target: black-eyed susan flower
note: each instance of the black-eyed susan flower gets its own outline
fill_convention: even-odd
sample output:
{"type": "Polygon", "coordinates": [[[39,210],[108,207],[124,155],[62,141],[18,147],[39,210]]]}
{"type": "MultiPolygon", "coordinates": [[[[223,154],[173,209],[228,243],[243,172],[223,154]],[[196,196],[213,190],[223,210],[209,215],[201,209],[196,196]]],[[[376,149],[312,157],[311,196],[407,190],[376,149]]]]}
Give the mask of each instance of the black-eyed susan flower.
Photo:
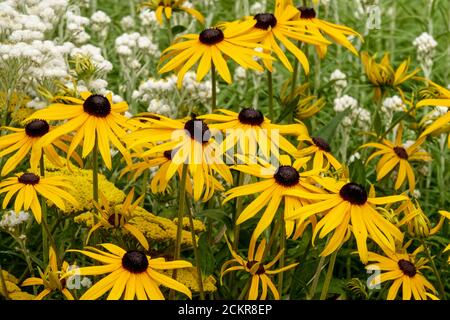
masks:
{"type": "Polygon", "coordinates": [[[71,104],[61,103],[55,103],[44,109],[36,111],[29,119],[58,120],[69,120],[52,130],[41,139],[40,144],[45,147],[50,144],[59,137],[71,132],[75,132],[66,156],[69,158],[75,150],[78,145],[83,141],[82,157],[85,158],[94,148],[96,141],[101,155],[107,168],[111,169],[111,161],[110,142],[119,150],[127,162],[131,164],[131,159],[128,151],[118,139],[122,137],[126,134],[126,129],[130,129],[134,128],[128,120],[122,113],[128,110],[128,104],[125,102],[113,103],[111,94],[104,95],[93,94],[89,92],[80,92],[81,99],[67,96],[56,98],[59,100],[72,103],[71,104]]]}
{"type": "Polygon", "coordinates": [[[29,278],[25,280],[22,284],[22,286],[44,286],[44,290],[41,291],[33,300],[41,300],[53,292],[58,292],[62,293],[64,297],[68,300],[74,300],[73,296],[67,287],[67,279],[64,278],[64,276],[69,270],[69,265],[65,260],[62,264],[61,270],[58,268],[56,255],[54,250],[51,247],[49,250],[49,264],[43,272],[39,269],[40,278],[34,277],[29,278]]]}
{"type": "Polygon", "coordinates": [[[396,89],[404,100],[404,94],[400,86],[401,85],[415,76],[421,69],[416,69],[408,74],[410,60],[408,59],[402,62],[399,67],[395,70],[391,64],[389,54],[385,53],[379,64],[376,60],[376,55],[371,57],[367,52],[361,52],[361,60],[363,64],[366,75],[369,81],[375,87],[375,99],[378,100],[382,97],[382,94],[386,88],[391,88],[396,89]]]}
{"type": "Polygon", "coordinates": [[[322,239],[334,230],[333,234],[329,239],[328,243],[320,255],[326,256],[336,251],[348,238],[348,233],[351,231],[355,237],[360,258],[363,263],[366,263],[368,258],[367,241],[368,235],[380,246],[389,250],[395,251],[395,240],[403,241],[403,234],[396,226],[384,218],[375,208],[376,205],[384,204],[407,200],[408,197],[401,195],[378,197],[368,195],[366,190],[363,185],[347,181],[338,181],[332,178],[313,178],[331,193],[327,194],[318,194],[305,193],[299,190],[292,190],[286,194],[307,198],[308,199],[321,200],[316,203],[297,208],[290,218],[303,220],[315,214],[323,212],[325,214],[316,225],[313,235],[313,242],[317,235],[322,239]]]}
{"type": "Polygon", "coordinates": [[[165,73],[176,69],[178,73],[178,87],[181,88],[185,74],[198,62],[197,75],[196,80],[200,81],[206,76],[213,66],[224,80],[228,83],[232,83],[232,78],[224,56],[228,56],[238,64],[245,68],[250,68],[259,71],[263,71],[262,66],[257,63],[252,57],[256,56],[270,60],[273,58],[266,54],[254,51],[262,34],[248,31],[253,27],[250,23],[229,24],[223,28],[209,28],[204,30],[199,34],[188,34],[180,37],[187,41],[176,42],[164,51],[161,58],[161,62],[171,59],[159,71],[159,73],[165,73]]]}
{"type": "Polygon", "coordinates": [[[365,267],[370,270],[379,270],[384,271],[379,275],[374,277],[372,281],[371,285],[376,285],[388,281],[393,281],[387,295],[387,300],[395,300],[399,290],[402,286],[402,300],[409,300],[412,298],[416,300],[429,300],[427,299],[439,300],[436,296],[436,290],[432,284],[427,280],[420,270],[428,268],[426,265],[428,261],[423,258],[416,259],[416,255],[424,249],[420,247],[411,254],[403,251],[399,252],[393,252],[385,251],[386,257],[372,252],[368,252],[368,260],[376,262],[365,267]]]}
{"type": "MultiPolygon", "coordinates": [[[[262,179],[261,181],[251,184],[236,187],[227,191],[225,195],[224,203],[234,198],[259,193],[259,194],[242,212],[237,219],[236,224],[241,224],[259,213],[265,207],[266,207],[253,233],[253,237],[258,238],[261,234],[272,222],[277,211],[283,202],[284,205],[284,217],[286,219],[286,235],[290,236],[294,230],[296,223],[290,219],[295,213],[295,209],[309,203],[308,198],[300,198],[296,196],[294,190],[304,193],[323,192],[321,189],[311,184],[308,178],[318,174],[321,170],[300,171],[305,165],[309,161],[309,157],[297,159],[292,163],[291,158],[285,154],[280,157],[280,165],[276,167],[267,162],[262,159],[258,159],[258,163],[253,163],[245,165],[238,165],[231,167],[237,170],[262,179]]],[[[315,199],[313,195],[310,199],[315,199]]]]}
{"type": "MultiPolygon", "coordinates": [[[[438,93],[438,98],[424,99],[417,103],[416,107],[431,106],[437,106],[450,107],[450,90],[449,90],[430,81],[430,83],[434,89],[436,89],[438,93]]],[[[447,111],[444,115],[441,116],[437,119],[423,131],[420,137],[423,137],[437,131],[445,126],[450,123],[450,112],[447,111]]],[[[448,142],[448,146],[450,149],[450,136],[449,134],[448,142]]]]}
{"type": "Polygon", "coordinates": [[[64,190],[72,188],[65,178],[56,176],[50,177],[41,177],[32,173],[20,173],[13,177],[8,178],[0,182],[0,193],[6,193],[3,203],[3,209],[5,209],[13,196],[16,195],[14,203],[14,211],[18,212],[23,208],[25,211],[31,209],[37,222],[40,223],[42,215],[38,194],[49,200],[53,203],[60,209],[64,211],[65,209],[64,199],[65,200],[77,206],[77,201],[71,194],[64,190]]]}
{"type": "MultiPolygon", "coordinates": [[[[252,33],[256,35],[261,35],[261,31],[264,31],[260,40],[261,44],[266,52],[274,52],[283,65],[291,72],[293,71],[292,65],[280,45],[282,45],[297,58],[307,75],[309,72],[309,63],[307,58],[303,51],[295,44],[291,41],[299,41],[303,43],[317,45],[327,45],[331,43],[321,36],[316,34],[309,33],[302,24],[294,19],[298,12],[294,6],[283,0],[276,0],[275,9],[273,13],[259,13],[252,17],[246,17],[246,22],[254,27],[247,32],[252,33]]],[[[267,69],[271,72],[273,71],[273,60],[268,58],[262,58],[263,62],[267,69]]],[[[231,25],[236,24],[236,22],[228,24],[231,25]]]]}
{"type": "Polygon", "coordinates": [[[251,281],[248,293],[248,300],[266,300],[270,289],[274,300],[280,300],[280,294],[272,281],[271,276],[277,274],[287,271],[297,266],[299,263],[294,263],[279,269],[270,270],[278,261],[284,253],[283,249],[276,255],[272,261],[268,263],[264,263],[264,255],[266,248],[266,240],[263,239],[256,249],[256,238],[252,237],[250,241],[248,252],[247,259],[240,256],[237,252],[233,250],[227,238],[227,244],[233,259],[226,261],[221,268],[221,282],[223,276],[229,272],[242,270],[250,274],[251,278],[251,281]]]}
{"type": "Polygon", "coordinates": [[[331,152],[331,148],[328,142],[324,139],[318,136],[311,137],[307,134],[298,137],[298,140],[304,142],[308,143],[308,146],[304,146],[303,143],[299,146],[299,150],[295,155],[299,157],[312,156],[313,158],[313,167],[319,169],[323,169],[327,164],[331,165],[334,169],[338,170],[342,168],[342,166],[338,160],[333,156],[331,152]]]}
{"type": "MultiPolygon", "coordinates": [[[[218,144],[214,139],[209,127],[205,122],[194,117],[189,120],[174,120],[158,115],[158,116],[142,118],[141,121],[146,121],[148,125],[128,135],[129,145],[130,148],[140,147],[149,143],[159,141],[161,143],[141,153],[142,158],[170,151],[170,159],[167,166],[161,169],[164,174],[159,181],[165,180],[164,186],[186,163],[193,188],[193,195],[195,202],[201,198],[205,201],[209,200],[213,196],[215,189],[223,190],[221,186],[214,177],[215,173],[221,176],[228,184],[232,184],[233,179],[230,170],[221,157],[218,151],[218,144]]],[[[169,159],[169,153],[165,154],[169,159]]]]}
{"type": "Polygon", "coordinates": [[[428,153],[420,149],[420,147],[424,142],[426,138],[420,138],[411,145],[406,147],[402,144],[403,126],[399,125],[394,143],[385,139],[382,140],[382,143],[368,143],[361,146],[362,148],[367,147],[373,147],[380,150],[375,152],[367,159],[367,163],[376,157],[381,155],[376,168],[378,181],[384,178],[385,176],[396,168],[398,168],[397,178],[394,186],[395,190],[398,190],[407,178],[409,186],[409,190],[413,192],[415,188],[415,175],[412,167],[410,163],[412,161],[431,161],[432,159],[428,153]]]}
{"type": "Polygon", "coordinates": [[[192,267],[192,264],[186,261],[179,260],[175,261],[167,261],[163,258],[152,258],[141,251],[132,250],[127,251],[113,244],[108,243],[100,245],[107,250],[106,252],[88,246],[85,250],[69,250],[72,252],[78,252],[104,264],[100,266],[83,267],[67,273],[66,276],[74,274],[81,275],[97,275],[108,274],[85,292],[79,300],[95,300],[101,297],[109,291],[107,300],[119,300],[122,296],[126,300],[134,300],[135,296],[139,300],[164,300],[164,296],[160,288],[161,285],[180,292],[191,298],[191,292],[186,286],[175,280],[157,271],[160,270],[169,270],[192,267]]]}
{"type": "MultiPolygon", "coordinates": [[[[450,213],[449,211],[441,210],[438,212],[444,217],[450,220],[450,213]]],[[[450,250],[450,243],[449,244],[449,245],[445,248],[443,252],[446,252],[450,250]]],[[[450,265],[450,257],[449,255],[448,262],[450,265]]]]}
{"type": "Polygon", "coordinates": [[[254,157],[260,154],[268,160],[271,154],[278,158],[279,156],[279,148],[292,155],[296,152],[295,148],[283,135],[301,135],[308,131],[303,124],[278,125],[271,122],[261,111],[250,108],[244,108],[238,113],[223,109],[216,110],[222,114],[209,114],[197,117],[213,123],[209,124],[210,128],[220,130],[225,133],[226,137],[219,147],[220,152],[226,152],[237,146],[238,154],[254,157]]]}
{"type": "MultiPolygon", "coordinates": [[[[5,162],[0,175],[5,176],[15,169],[28,154],[30,154],[30,166],[35,171],[42,156],[42,152],[46,155],[47,159],[57,166],[63,166],[55,147],[67,153],[69,146],[65,143],[71,140],[70,135],[61,135],[50,144],[42,148],[38,143],[49,131],[53,130],[45,120],[38,120],[34,119],[27,123],[24,128],[5,127],[5,129],[14,132],[0,137],[0,157],[3,157],[14,152],[14,154],[5,162]]],[[[82,166],[82,162],[78,154],[74,153],[73,157],[81,167],[82,166]]]]}
{"type": "MultiPolygon", "coordinates": [[[[300,12],[296,16],[295,21],[300,22],[302,27],[313,35],[325,38],[326,35],[336,43],[346,48],[354,54],[358,55],[357,51],[348,38],[350,36],[359,37],[363,41],[362,37],[359,33],[352,29],[343,25],[339,25],[317,18],[317,17],[314,7],[309,7],[301,6],[296,9],[300,12]]],[[[327,45],[316,45],[316,49],[321,59],[324,58],[327,52],[327,45]]],[[[292,3],[291,0],[287,1],[292,3]]]]}
{"type": "Polygon", "coordinates": [[[151,0],[141,4],[142,7],[147,7],[155,11],[156,17],[161,26],[164,22],[163,20],[163,16],[170,20],[173,12],[177,12],[178,11],[187,13],[196,19],[204,25],[204,18],[202,14],[197,10],[187,5],[186,0],[151,0]]]}
{"type": "Polygon", "coordinates": [[[104,195],[100,192],[100,203],[95,205],[97,208],[97,212],[94,216],[99,221],[93,225],[88,234],[86,242],[88,242],[91,234],[100,228],[107,229],[122,229],[128,232],[137,239],[140,244],[147,250],[150,248],[147,240],[140,230],[128,222],[133,216],[134,211],[142,200],[145,194],[140,197],[134,202],[132,202],[134,195],[134,188],[128,194],[124,201],[120,206],[109,202],[104,195]]]}

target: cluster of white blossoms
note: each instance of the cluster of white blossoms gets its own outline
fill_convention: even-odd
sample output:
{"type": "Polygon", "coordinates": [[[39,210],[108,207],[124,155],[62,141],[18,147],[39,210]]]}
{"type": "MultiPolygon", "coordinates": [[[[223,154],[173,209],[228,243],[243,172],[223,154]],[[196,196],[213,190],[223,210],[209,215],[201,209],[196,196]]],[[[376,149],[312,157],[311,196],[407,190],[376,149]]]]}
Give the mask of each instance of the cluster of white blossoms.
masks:
{"type": "Polygon", "coordinates": [[[70,58],[74,58],[78,55],[89,57],[94,66],[100,71],[106,74],[111,71],[113,67],[110,61],[106,60],[103,56],[100,48],[90,44],[87,44],[80,47],[73,47],[70,53],[70,58]]]}
{"type": "Polygon", "coordinates": [[[0,221],[0,228],[8,229],[13,228],[29,220],[31,215],[27,212],[22,211],[18,212],[18,213],[12,210],[11,211],[4,213],[0,221]]]}
{"type": "Polygon", "coordinates": [[[366,129],[370,125],[371,115],[369,111],[359,106],[358,101],[354,98],[348,95],[343,95],[345,96],[334,98],[334,110],[337,112],[343,112],[350,108],[350,112],[342,121],[342,125],[345,127],[349,127],[355,124],[355,121],[361,128],[366,129]]]}
{"type": "Polygon", "coordinates": [[[97,11],[91,16],[90,21],[91,30],[95,32],[101,36],[99,37],[106,37],[108,30],[108,28],[111,22],[111,18],[104,12],[99,10],[100,11],[97,11]]]}
{"type": "Polygon", "coordinates": [[[334,101],[334,110],[337,112],[342,112],[348,109],[349,108],[353,110],[357,109],[358,107],[358,101],[354,98],[348,95],[343,95],[345,96],[335,98],[334,101]]]}
{"type": "Polygon", "coordinates": [[[134,91],[132,95],[132,99],[137,101],[147,106],[147,111],[164,115],[169,116],[173,115],[174,110],[173,109],[168,102],[170,95],[176,88],[177,77],[173,75],[165,79],[155,79],[151,78],[141,84],[138,89],[134,91]]]}
{"type": "Polygon", "coordinates": [[[432,36],[426,32],[424,32],[413,41],[413,45],[417,48],[417,57],[420,62],[426,78],[430,78],[432,70],[433,64],[433,58],[435,50],[438,44],[432,36]]]}
{"type": "Polygon", "coordinates": [[[385,98],[382,103],[381,110],[383,114],[386,118],[388,124],[392,119],[394,113],[404,111],[406,107],[400,96],[394,95],[395,96],[385,98]]]}
{"type": "MultiPolygon", "coordinates": [[[[139,15],[139,16],[142,26],[151,27],[156,25],[157,21],[156,15],[155,11],[147,9],[142,9],[139,15]]],[[[130,17],[133,22],[133,26],[134,24],[134,20],[130,17]]]]}
{"type": "Polygon", "coordinates": [[[235,70],[233,77],[235,82],[236,82],[239,84],[243,84],[247,78],[247,73],[246,69],[240,66],[238,66],[235,70]]]}
{"type": "Polygon", "coordinates": [[[343,90],[348,86],[347,77],[345,73],[338,69],[336,69],[331,73],[330,78],[330,82],[333,82],[333,86],[335,90],[338,97],[342,95],[343,90]]]}
{"type": "Polygon", "coordinates": [[[90,21],[89,18],[79,15],[75,12],[77,7],[74,7],[66,12],[67,26],[67,30],[70,37],[75,43],[80,45],[85,43],[89,41],[91,37],[87,32],[85,28],[89,25],[90,21]]]}
{"type": "Polygon", "coordinates": [[[137,32],[131,33],[126,33],[116,38],[115,43],[116,52],[121,58],[125,59],[126,65],[133,70],[141,69],[142,65],[139,57],[158,57],[160,54],[159,49],[157,44],[155,44],[149,36],[144,36],[137,32]]]}
{"type": "Polygon", "coordinates": [[[264,0],[264,3],[260,2],[255,2],[250,8],[250,14],[254,15],[257,14],[261,13],[266,11],[266,4],[264,0]]]}

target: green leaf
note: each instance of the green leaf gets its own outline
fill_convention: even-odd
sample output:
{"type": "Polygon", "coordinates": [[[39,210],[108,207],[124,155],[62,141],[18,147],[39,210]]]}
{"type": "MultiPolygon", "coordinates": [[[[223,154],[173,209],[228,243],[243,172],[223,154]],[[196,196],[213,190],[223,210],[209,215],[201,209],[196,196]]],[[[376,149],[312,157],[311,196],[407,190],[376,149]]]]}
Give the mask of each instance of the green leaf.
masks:
{"type": "Polygon", "coordinates": [[[350,108],[349,108],[345,110],[345,111],[337,113],[337,115],[333,118],[331,120],[320,132],[319,136],[327,141],[330,141],[335,134],[337,129],[339,125],[342,121],[348,114],[350,112],[350,108]]]}
{"type": "Polygon", "coordinates": [[[221,222],[226,225],[228,230],[232,230],[233,226],[232,220],[228,217],[226,212],[222,210],[218,209],[206,209],[196,213],[196,217],[204,217],[208,218],[212,220],[221,222]]]}
{"type": "Polygon", "coordinates": [[[207,238],[207,233],[203,233],[199,238],[198,243],[199,252],[201,253],[199,256],[201,271],[202,269],[202,274],[206,275],[210,275],[211,274],[215,271],[216,263],[215,257],[212,251],[212,247],[209,242],[207,238]]]}
{"type": "Polygon", "coordinates": [[[374,119],[373,124],[373,126],[374,130],[379,137],[384,131],[383,124],[383,123],[380,115],[378,111],[377,112],[376,110],[374,119]]]}
{"type": "Polygon", "coordinates": [[[362,185],[365,185],[366,179],[366,174],[365,167],[363,163],[360,159],[356,159],[349,167],[351,181],[362,185]]]}
{"type": "Polygon", "coordinates": [[[181,25],[177,25],[177,26],[172,27],[172,33],[174,36],[180,33],[185,31],[187,29],[186,27],[181,25]]]}

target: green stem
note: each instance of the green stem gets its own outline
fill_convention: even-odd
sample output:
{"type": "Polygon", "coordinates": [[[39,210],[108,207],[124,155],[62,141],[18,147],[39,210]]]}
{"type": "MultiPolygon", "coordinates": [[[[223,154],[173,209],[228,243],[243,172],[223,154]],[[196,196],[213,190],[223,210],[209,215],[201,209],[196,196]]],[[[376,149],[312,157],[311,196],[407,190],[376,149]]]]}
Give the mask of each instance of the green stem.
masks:
{"type": "Polygon", "coordinates": [[[237,300],[239,300],[239,301],[244,299],[244,298],[248,292],[251,284],[252,277],[250,277],[247,282],[245,286],[241,292],[237,300]]]}
{"type": "Polygon", "coordinates": [[[312,300],[314,298],[318,283],[323,267],[325,261],[325,257],[323,255],[320,259],[314,275],[313,278],[313,282],[310,290],[309,295],[307,298],[308,300],[312,300]]]}
{"type": "MultiPolygon", "coordinates": [[[[179,197],[178,219],[177,224],[177,232],[175,245],[174,256],[174,260],[179,260],[181,251],[181,244],[183,225],[183,219],[184,213],[186,209],[185,205],[186,195],[186,188],[187,172],[188,168],[186,163],[183,164],[179,188],[180,188],[179,197]]],[[[170,300],[173,300],[176,292],[172,289],[169,296],[170,300]]],[[[177,275],[177,271],[178,270],[174,269],[172,276],[176,281],[177,275]]]]}
{"type": "Polygon", "coordinates": [[[168,19],[165,15],[164,13],[165,21],[166,19],[166,24],[168,29],[169,45],[170,46],[172,44],[173,40],[173,35],[171,23],[170,19],[168,19]]]}
{"type": "MultiPolygon", "coordinates": [[[[243,210],[243,197],[238,197],[236,200],[236,205],[234,221],[235,221],[234,225],[234,229],[233,250],[237,251],[239,239],[240,226],[236,224],[237,220],[239,216],[243,210]]],[[[242,185],[245,177],[245,175],[243,172],[239,172],[238,179],[238,184],[236,185],[240,186],[242,185]]]]}
{"type": "Polygon", "coordinates": [[[268,100],[269,116],[271,120],[274,120],[274,112],[273,107],[274,109],[273,92],[273,79],[272,74],[268,69],[267,74],[268,92],[268,100]]]}
{"type": "Polygon", "coordinates": [[[216,78],[216,72],[214,64],[212,64],[211,67],[211,91],[212,95],[211,100],[211,108],[210,113],[211,113],[216,109],[217,97],[216,78]]]}
{"type": "Polygon", "coordinates": [[[93,151],[93,200],[97,202],[98,202],[98,138],[96,134],[95,141],[93,151]]]}
{"type": "MultiPolygon", "coordinates": [[[[279,232],[280,238],[279,237],[280,243],[280,249],[279,247],[280,252],[283,251],[283,253],[280,259],[279,266],[280,269],[284,267],[285,265],[285,257],[286,237],[286,230],[285,225],[284,212],[283,211],[280,215],[280,234],[279,232]]],[[[280,274],[279,272],[278,283],[278,290],[280,294],[280,297],[282,297],[283,291],[282,292],[283,286],[283,272],[281,272],[280,274]]]]}
{"type": "Polygon", "coordinates": [[[430,261],[432,268],[437,280],[439,288],[439,294],[441,299],[444,299],[445,297],[445,288],[435,263],[434,260],[431,255],[428,247],[425,241],[426,240],[421,239],[421,242],[428,260],[430,261]]]}
{"type": "Polygon", "coordinates": [[[294,65],[294,69],[292,77],[291,88],[289,99],[291,102],[294,97],[294,95],[296,87],[298,75],[299,66],[299,62],[298,59],[295,59],[294,65]]]}
{"type": "Polygon", "coordinates": [[[327,296],[332,277],[336,260],[337,254],[338,251],[336,250],[331,256],[325,280],[320,297],[320,300],[325,300],[327,296]]]}
{"type": "MultiPolygon", "coordinates": [[[[196,264],[197,273],[197,277],[200,295],[200,300],[205,300],[205,299],[202,274],[201,267],[200,256],[198,250],[195,233],[193,218],[194,213],[193,215],[192,205],[188,198],[189,210],[189,220],[193,247],[196,264]]],[[[185,197],[188,197],[187,193],[185,197]]]]}

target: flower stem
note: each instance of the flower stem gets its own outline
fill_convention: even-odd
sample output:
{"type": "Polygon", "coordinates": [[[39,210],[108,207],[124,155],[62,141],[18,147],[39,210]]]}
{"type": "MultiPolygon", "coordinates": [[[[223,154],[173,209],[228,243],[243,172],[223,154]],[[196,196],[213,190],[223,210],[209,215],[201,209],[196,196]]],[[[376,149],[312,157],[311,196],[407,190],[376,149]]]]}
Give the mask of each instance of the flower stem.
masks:
{"type": "Polygon", "coordinates": [[[291,88],[290,97],[289,95],[289,100],[292,100],[294,97],[294,95],[296,87],[298,75],[299,63],[298,59],[295,59],[294,65],[294,69],[292,77],[291,88]]]}
{"type": "Polygon", "coordinates": [[[214,64],[212,64],[211,67],[211,94],[212,92],[211,101],[211,110],[208,112],[212,113],[216,108],[216,106],[217,100],[216,102],[217,97],[216,78],[216,72],[214,64]]]}
{"type": "Polygon", "coordinates": [[[313,282],[310,290],[309,295],[307,298],[308,300],[312,300],[314,298],[316,290],[318,284],[325,260],[325,258],[323,255],[320,259],[314,275],[313,278],[313,282]]]}
{"type": "MultiPolygon", "coordinates": [[[[236,222],[239,216],[243,210],[243,197],[238,197],[236,200],[236,205],[234,221],[234,233],[233,246],[233,250],[236,250],[238,247],[239,238],[240,226],[236,224],[236,222]]],[[[240,171],[238,177],[238,186],[242,186],[246,174],[240,171]]]]}
{"type": "MultiPolygon", "coordinates": [[[[183,165],[179,188],[180,189],[179,196],[178,220],[177,223],[177,232],[175,245],[174,256],[174,260],[179,260],[181,251],[181,242],[183,226],[183,219],[184,213],[186,209],[185,206],[186,195],[185,188],[186,190],[187,170],[187,165],[185,162],[183,165]]],[[[170,300],[173,300],[175,295],[175,291],[171,290],[169,297],[170,300]]],[[[177,275],[177,271],[178,270],[174,269],[172,276],[176,281],[177,275]]]]}
{"type": "Polygon", "coordinates": [[[93,151],[93,200],[97,202],[98,202],[98,138],[96,134],[95,141],[93,151]]]}
{"type": "Polygon", "coordinates": [[[243,300],[246,295],[248,292],[251,284],[252,278],[253,277],[250,277],[247,282],[245,286],[241,292],[237,300],[243,300]]]}
{"type": "Polygon", "coordinates": [[[274,112],[273,107],[274,109],[273,94],[273,79],[272,74],[268,69],[267,73],[268,91],[268,100],[269,116],[272,121],[274,118],[274,112]]]}
{"type": "Polygon", "coordinates": [[[172,44],[173,40],[173,34],[172,29],[171,20],[166,17],[164,13],[164,15],[165,19],[168,30],[169,46],[172,44]]]}
{"type": "Polygon", "coordinates": [[[188,200],[189,210],[189,220],[193,247],[196,264],[197,274],[197,279],[199,288],[200,296],[200,300],[205,300],[205,299],[202,274],[201,268],[200,257],[196,240],[194,225],[193,218],[194,214],[193,213],[192,205],[189,200],[188,196],[186,193],[187,202],[188,200]]]}
{"type": "Polygon", "coordinates": [[[338,250],[337,252],[337,250],[331,255],[325,280],[320,297],[320,300],[325,300],[327,296],[332,277],[336,260],[338,250]]]}
{"type": "Polygon", "coordinates": [[[435,263],[434,260],[431,255],[427,244],[426,244],[425,240],[421,239],[421,242],[424,249],[425,254],[430,262],[434,273],[436,277],[437,283],[438,281],[439,290],[439,294],[441,299],[444,299],[445,297],[445,288],[435,263]]]}

